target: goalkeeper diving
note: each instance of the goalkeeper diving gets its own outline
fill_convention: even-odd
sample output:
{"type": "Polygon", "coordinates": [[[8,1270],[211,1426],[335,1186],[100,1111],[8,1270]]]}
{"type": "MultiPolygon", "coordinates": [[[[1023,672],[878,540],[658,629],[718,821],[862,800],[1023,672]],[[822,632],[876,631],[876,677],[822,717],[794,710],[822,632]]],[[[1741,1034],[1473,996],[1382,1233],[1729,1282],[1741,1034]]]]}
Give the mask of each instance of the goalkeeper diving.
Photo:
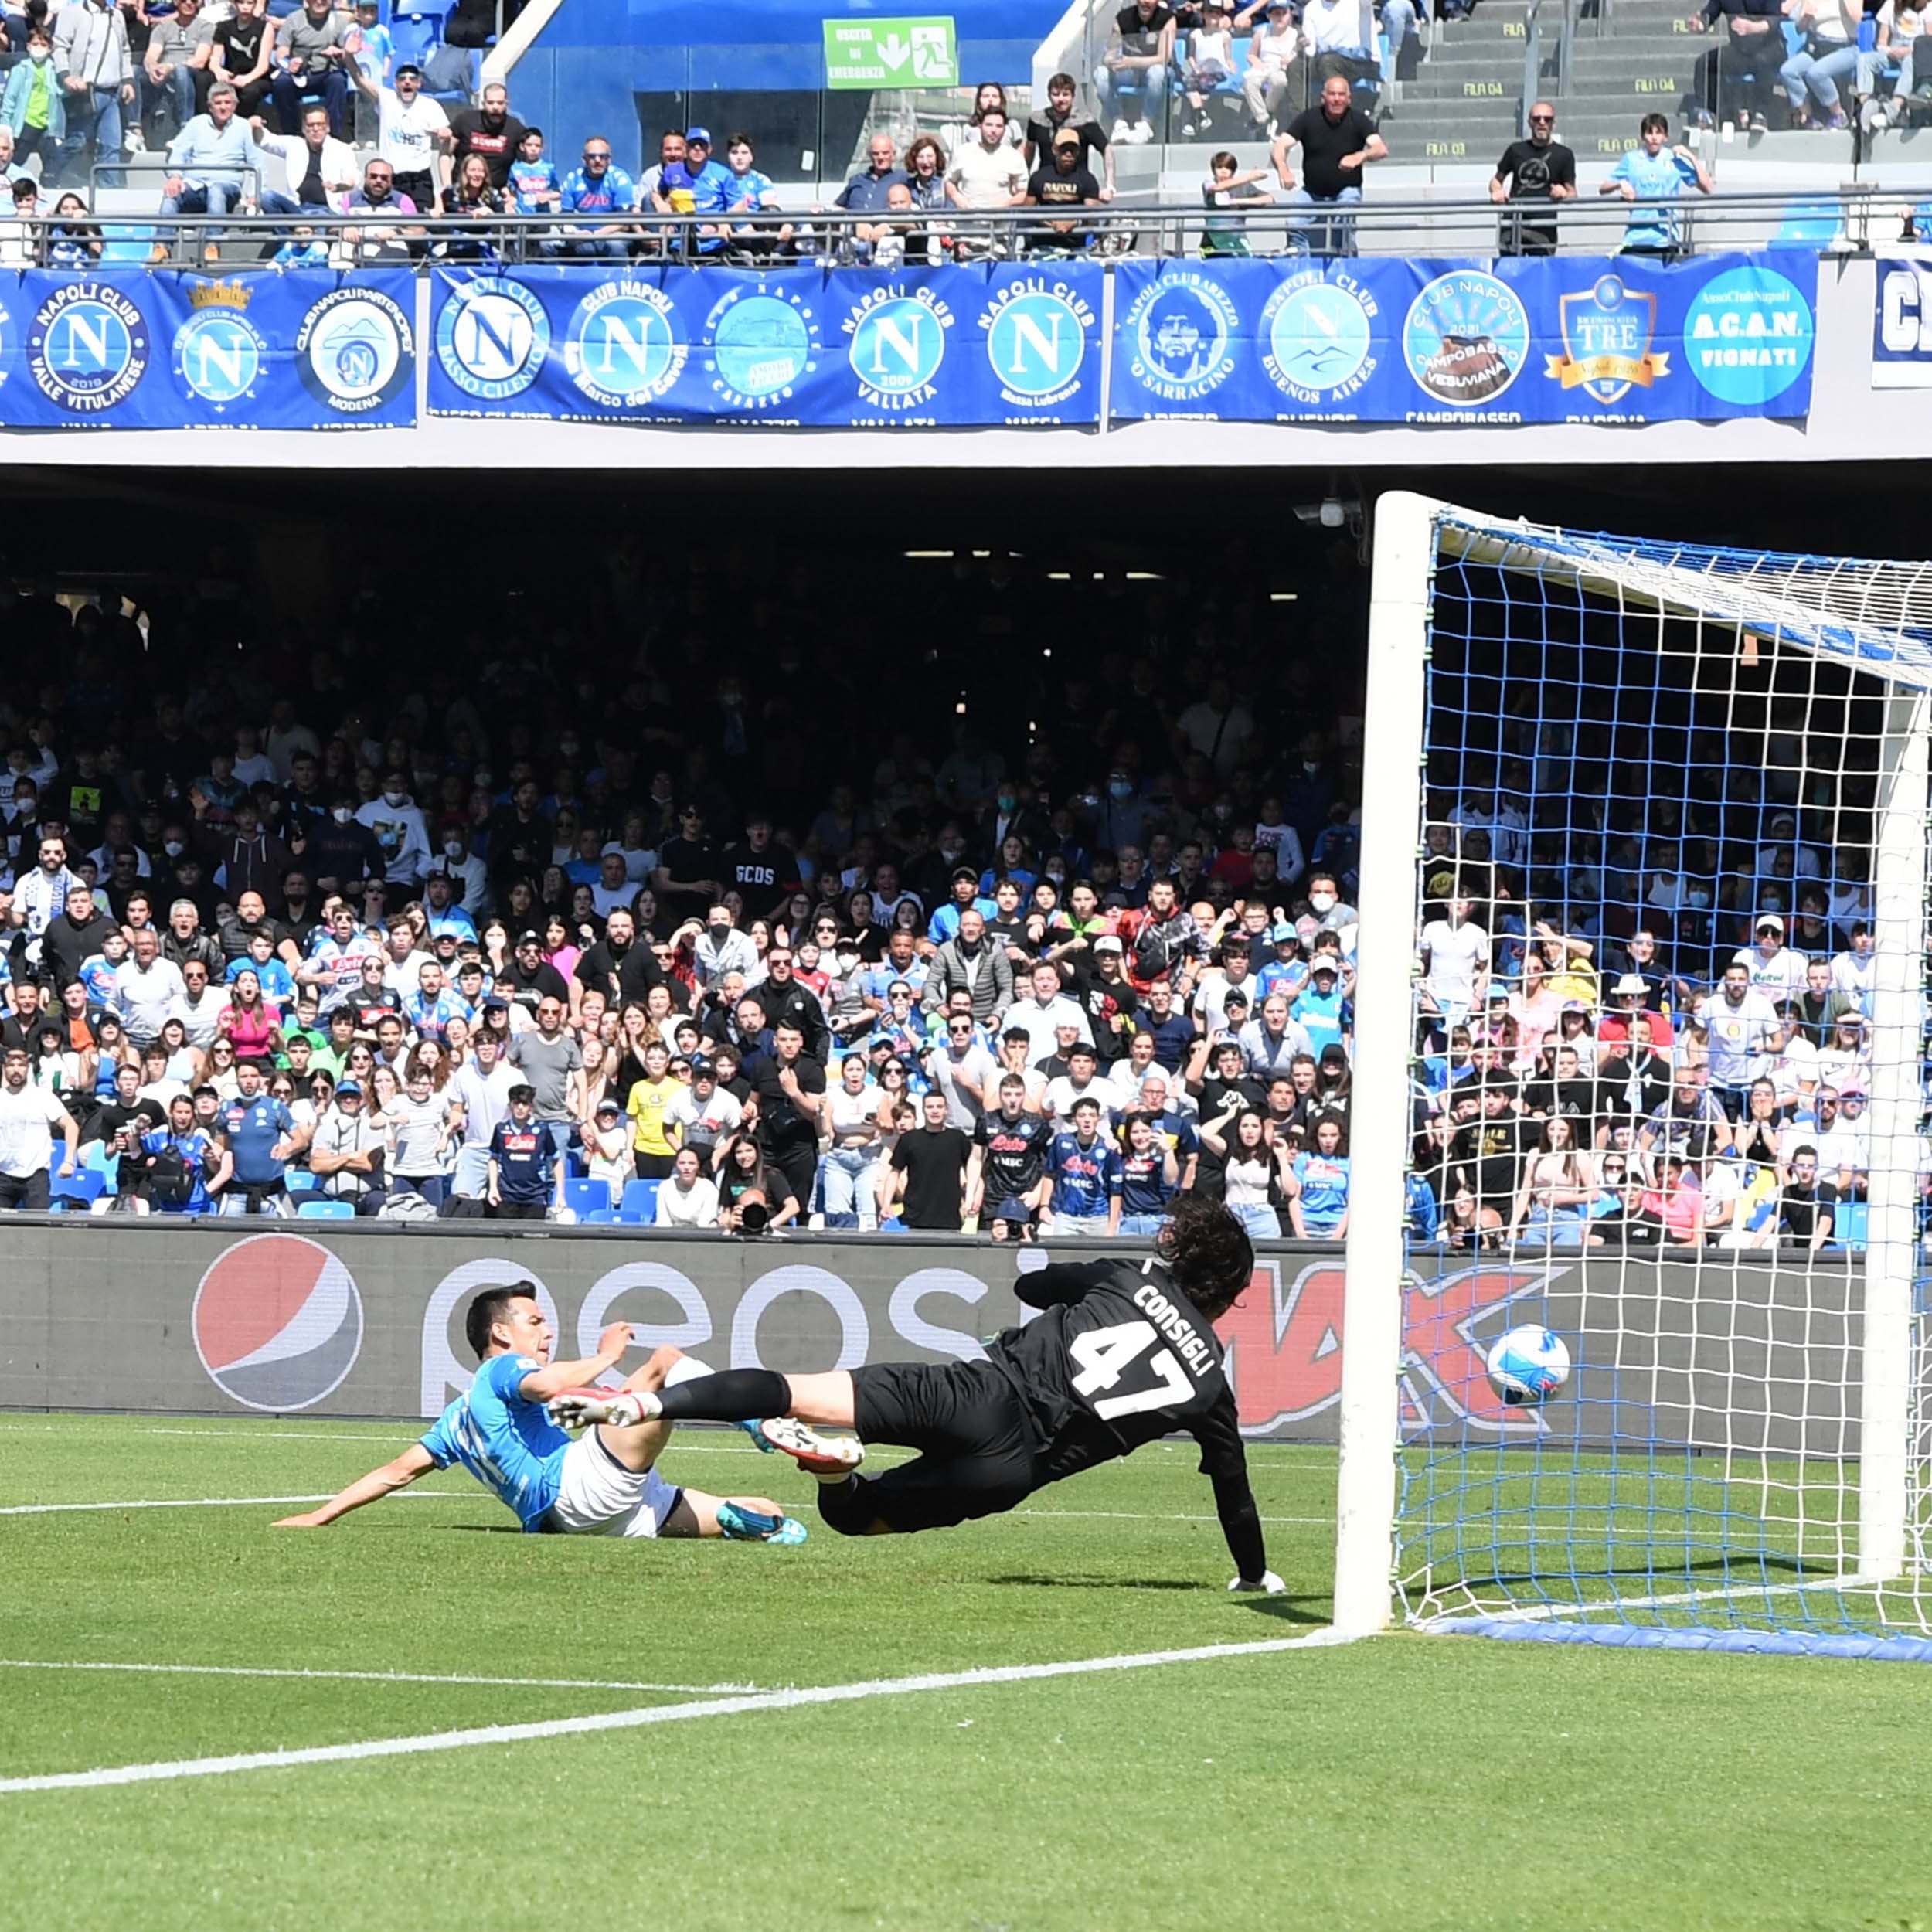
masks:
{"type": "Polygon", "coordinates": [[[1242,1223],[1222,1204],[1183,1196],[1156,1236],[1155,1258],[1052,1265],[1018,1277],[1017,1294],[1040,1315],[998,1336],[981,1361],[883,1364],[810,1375],[736,1369],[658,1387],[562,1392],[551,1399],[559,1419],[609,1426],[768,1417],[751,1431],[763,1447],[789,1454],[819,1481],[819,1511],[828,1526],[849,1536],[913,1533],[1010,1511],[1039,1489],[1179,1431],[1196,1438],[1236,1573],[1229,1589],[1282,1592],[1283,1582],[1267,1567],[1261,1526],[1250,1488],[1234,1400],[1212,1325],[1250,1284],[1253,1249],[1242,1223]],[[866,1442],[916,1448],[917,1458],[872,1478],[859,1475],[866,1442]],[[813,1425],[853,1430],[858,1439],[819,1436],[813,1425]]]}
{"type": "MultiPolygon", "coordinates": [[[[562,1390],[577,1389],[616,1367],[634,1341],[631,1325],[618,1321],[604,1330],[594,1357],[553,1362],[553,1335],[529,1281],[484,1289],[465,1311],[465,1336],[481,1366],[468,1391],[449,1404],[423,1439],[313,1511],[281,1519],[277,1528],[323,1528],[349,1512],[404,1489],[424,1474],[459,1463],[516,1515],[525,1531],[645,1538],[717,1537],[781,1544],[803,1543],[806,1529],[770,1498],[754,1496],[721,1498],[669,1484],[655,1467],[674,1427],[669,1420],[636,1417],[604,1422],[573,1440],[546,1410],[562,1390]]],[[[658,1349],[624,1385],[641,1400],[711,1372],[675,1347],[658,1349]]]]}

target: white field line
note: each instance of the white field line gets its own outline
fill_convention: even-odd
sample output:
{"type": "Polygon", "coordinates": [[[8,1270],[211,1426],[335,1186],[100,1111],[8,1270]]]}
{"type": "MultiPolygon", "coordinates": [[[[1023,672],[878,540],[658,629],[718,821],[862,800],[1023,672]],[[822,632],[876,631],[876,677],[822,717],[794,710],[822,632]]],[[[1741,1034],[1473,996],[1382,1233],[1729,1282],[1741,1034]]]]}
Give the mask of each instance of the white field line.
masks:
{"type": "MultiPolygon", "coordinates": [[[[42,1503],[0,1506],[0,1516],[31,1515],[58,1513],[257,1506],[327,1502],[336,1492],[310,1494],[236,1498],[216,1498],[42,1503]]],[[[403,1499],[439,1500],[473,1498],[481,1492],[410,1490],[397,1492],[403,1499]]]]}
{"type": "MultiPolygon", "coordinates": [[[[0,1422],[0,1434],[66,1433],[77,1427],[101,1423],[111,1425],[117,1433],[253,1440],[267,1439],[297,1440],[313,1444],[357,1441],[403,1447],[420,1439],[421,1430],[412,1432],[403,1424],[389,1434],[339,1430],[322,1419],[311,1427],[292,1428],[254,1427],[242,1421],[232,1427],[196,1427],[171,1424],[145,1424],[122,1415],[103,1413],[48,1422],[0,1422]]],[[[1247,1440],[1247,1453],[1272,1458],[1309,1455],[1334,1459],[1339,1452],[1332,1445],[1247,1440]]],[[[744,1454],[748,1445],[693,1444],[680,1437],[675,1454],[744,1454]]],[[[1154,1445],[1175,1454],[1175,1444],[1154,1445]]],[[[869,1456],[895,1453],[874,1448],[869,1456]]]]}
{"type": "MultiPolygon", "coordinates": [[[[335,1492],[312,1495],[249,1497],[46,1503],[0,1506],[0,1516],[157,1509],[264,1506],[328,1501],[335,1492]]],[[[1199,1514],[1021,1509],[1007,1513],[1022,1516],[1151,1522],[1216,1522],[1217,1517],[1199,1514]]],[[[410,1489],[396,1492],[403,1499],[481,1499],[483,1491],[440,1492],[410,1489]]],[[[1259,1519],[1267,1524],[1320,1526],[1331,1522],[1332,1517],[1266,1515],[1259,1519]]]]}
{"type": "Polygon", "coordinates": [[[1352,1641],[1326,1628],[1298,1637],[1033,1665],[995,1667],[768,1692],[519,1724],[359,1741],[294,1750],[134,1764],[0,1780],[0,1794],[100,1787],[427,1753],[633,1729],[694,1719],[862,1701],[919,1693],[1113,1672],[1331,1646],[1352,1641]]]}
{"type": "Polygon", "coordinates": [[[744,1682],[702,1685],[624,1681],[588,1680],[349,1670],[228,1666],[110,1661],[0,1659],[0,1670],[110,1672],[298,1680],[350,1681],[368,1683],[645,1692],[715,1696],[756,1694],[758,1686],[744,1682]]]}
{"type": "Polygon", "coordinates": [[[1851,1572],[1829,1577],[1777,1585],[1740,1584],[1729,1588],[1691,1590],[1575,1604],[1519,1605],[1498,1611],[1444,1612],[1419,1621],[1414,1628],[1426,1633],[1451,1620],[1479,1614],[1500,1624],[1566,1620],[1646,1609],[1682,1607],[1717,1601],[1744,1602],[1753,1599],[1825,1590],[1869,1589],[1877,1587],[1873,1580],[1851,1572]]]}

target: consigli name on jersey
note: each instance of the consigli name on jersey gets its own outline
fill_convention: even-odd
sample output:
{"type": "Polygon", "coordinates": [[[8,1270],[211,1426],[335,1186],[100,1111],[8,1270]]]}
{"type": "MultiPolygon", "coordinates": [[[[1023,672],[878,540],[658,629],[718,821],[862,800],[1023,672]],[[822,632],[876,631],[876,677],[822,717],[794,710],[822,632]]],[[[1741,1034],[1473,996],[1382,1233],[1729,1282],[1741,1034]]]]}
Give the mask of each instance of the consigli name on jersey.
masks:
{"type": "Polygon", "coordinates": [[[1029,413],[1057,408],[1078,392],[1097,315],[1081,291],[1065,280],[1043,274],[1026,274],[995,290],[977,319],[1002,402],[1029,413]]]}
{"type": "Polygon", "coordinates": [[[840,327],[848,344],[848,359],[863,403],[874,410],[903,417],[932,401],[947,351],[947,335],[957,319],[944,300],[927,287],[889,284],[867,291],[849,311],[840,327]]]}
{"type": "Polygon", "coordinates": [[[1133,1291],[1132,1300],[1175,1348],[1190,1370],[1198,1377],[1212,1372],[1219,1366],[1216,1355],[1190,1321],[1170,1298],[1150,1282],[1143,1281],[1133,1291]]]}

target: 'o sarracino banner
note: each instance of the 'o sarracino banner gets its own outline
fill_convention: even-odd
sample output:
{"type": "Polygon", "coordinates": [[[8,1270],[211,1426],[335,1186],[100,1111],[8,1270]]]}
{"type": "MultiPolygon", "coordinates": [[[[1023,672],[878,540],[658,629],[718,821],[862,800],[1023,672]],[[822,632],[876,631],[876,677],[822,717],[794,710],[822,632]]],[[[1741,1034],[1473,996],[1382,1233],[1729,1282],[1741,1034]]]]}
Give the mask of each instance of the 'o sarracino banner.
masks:
{"type": "Polygon", "coordinates": [[[1162,418],[1428,425],[1646,423],[1755,417],[1803,419],[1809,408],[1815,334],[1816,258],[1797,250],[1769,257],[1713,256],[1671,266],[1634,257],[1524,257],[1465,262],[1379,258],[1122,262],[1116,284],[1111,417],[1117,423],[1162,418]]]}
{"type": "Polygon", "coordinates": [[[73,273],[31,270],[0,275],[0,428],[175,429],[210,427],[308,430],[413,425],[416,420],[415,291],[408,270],[195,274],[129,269],[73,273]]]}
{"type": "Polygon", "coordinates": [[[431,324],[429,407],[437,415],[508,414],[577,421],[763,424],[790,427],[1097,425],[1102,391],[1104,270],[1097,262],[910,268],[897,274],[791,267],[762,272],[640,265],[621,273],[562,265],[493,273],[437,271],[431,324]]]}

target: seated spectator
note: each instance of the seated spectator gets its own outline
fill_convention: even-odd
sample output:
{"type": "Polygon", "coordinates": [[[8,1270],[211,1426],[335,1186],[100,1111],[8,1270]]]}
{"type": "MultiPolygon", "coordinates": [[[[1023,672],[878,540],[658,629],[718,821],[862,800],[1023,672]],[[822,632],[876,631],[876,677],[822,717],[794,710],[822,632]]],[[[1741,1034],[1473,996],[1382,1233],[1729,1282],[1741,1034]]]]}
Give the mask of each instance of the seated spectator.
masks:
{"type": "Polygon", "coordinates": [[[0,268],[22,269],[39,265],[42,250],[42,226],[37,219],[39,206],[37,184],[31,176],[15,178],[9,185],[10,219],[0,222],[0,268]]]}
{"type": "MultiPolygon", "coordinates": [[[[209,89],[207,113],[189,119],[168,147],[170,172],[165,182],[160,213],[165,217],[185,213],[220,216],[229,213],[243,197],[251,164],[248,129],[236,117],[237,94],[231,84],[217,82],[209,89]]],[[[219,260],[217,230],[206,230],[202,253],[208,261],[219,260]]],[[[150,259],[158,263],[168,259],[168,244],[157,241],[150,259]]]]}
{"type": "Polygon", "coordinates": [[[209,69],[216,29],[214,22],[202,19],[201,0],[176,0],[172,14],[155,22],[144,56],[140,80],[141,116],[145,137],[151,147],[162,145],[164,120],[172,134],[185,128],[198,112],[197,82],[209,69]]]}
{"type": "MultiPolygon", "coordinates": [[[[1073,131],[1080,138],[1079,165],[1092,171],[1097,155],[1102,170],[1100,199],[1111,202],[1114,195],[1114,165],[1109,136],[1097,120],[1075,111],[1077,84],[1073,75],[1062,71],[1049,77],[1046,110],[1031,114],[1025,125],[1022,158],[1030,172],[1049,158],[1056,137],[1063,131],[1073,131]]],[[[908,148],[907,166],[911,167],[911,150],[908,148]]],[[[939,172],[944,173],[943,158],[939,172]]]]}
{"type": "Polygon", "coordinates": [[[1303,41],[1313,63],[1314,83],[1325,91],[1330,79],[1341,78],[1352,93],[1358,83],[1366,83],[1372,90],[1379,86],[1379,36],[1372,0],[1304,0],[1300,22],[1303,41]]]}
{"type": "Polygon", "coordinates": [[[1229,9],[1209,0],[1199,12],[1199,24],[1190,29],[1185,42],[1182,80],[1187,116],[1180,131],[1184,138],[1213,131],[1209,117],[1208,97],[1234,76],[1234,60],[1229,9]]]}
{"type": "Polygon", "coordinates": [[[300,134],[292,137],[271,133],[260,115],[248,121],[250,136],[259,148],[281,163],[282,187],[264,187],[258,193],[257,204],[264,213],[289,216],[307,211],[319,213],[342,209],[359,180],[353,149],[331,134],[327,108],[318,103],[303,107],[300,134]]]}
{"type": "MultiPolygon", "coordinates": [[[[953,155],[944,179],[947,200],[954,208],[967,211],[1002,210],[1024,205],[1028,196],[1028,175],[1018,151],[1006,140],[1006,120],[997,109],[981,117],[975,139],[963,142],[953,155]]],[[[955,259],[1008,251],[1007,230],[977,224],[955,238],[955,259]]]]}
{"type": "MultiPolygon", "coordinates": [[[[1082,163],[1082,138],[1077,131],[1065,128],[1053,137],[1050,162],[1035,170],[1026,182],[1025,206],[1057,209],[1102,205],[1100,184],[1082,163]]],[[[1077,252],[1090,247],[1094,236],[1092,229],[1074,219],[1048,220],[1027,232],[1028,245],[1036,252],[1046,250],[1077,252]]]]}
{"type": "Polygon", "coordinates": [[[748,134],[734,132],[727,136],[725,151],[725,175],[721,183],[723,221],[717,233],[729,247],[739,253],[764,256],[788,247],[794,233],[791,223],[754,219],[779,213],[772,179],[756,168],[754,145],[748,134]]]}
{"type": "Polygon", "coordinates": [[[1106,49],[1091,77],[1102,116],[1113,104],[1122,111],[1110,131],[1114,141],[1145,142],[1155,139],[1155,122],[1163,119],[1167,86],[1178,30],[1177,16],[1162,0],[1131,0],[1114,17],[1106,49]],[[1125,112],[1130,107],[1137,111],[1131,119],[1125,112]]]}
{"type": "Polygon", "coordinates": [[[1862,10],[1845,0],[1790,0],[1785,10],[1801,31],[1804,43],[1798,51],[1784,61],[1779,71],[1790,107],[1790,125],[1794,128],[1845,129],[1849,121],[1840,101],[1838,83],[1855,76],[1859,66],[1858,36],[1862,10]]]}
{"type": "Polygon", "coordinates": [[[1289,86],[1289,73],[1300,51],[1301,36],[1287,0],[1269,0],[1263,22],[1253,28],[1241,86],[1243,104],[1251,121],[1261,136],[1271,138],[1277,131],[1277,114],[1289,86]]]}
{"type": "MultiPolygon", "coordinates": [[[[410,240],[424,232],[412,221],[419,212],[411,199],[396,192],[395,172],[389,162],[378,157],[365,165],[362,185],[350,192],[343,212],[352,219],[339,232],[343,247],[354,259],[369,263],[406,262],[411,259],[410,240]]],[[[355,821],[355,813],[345,798],[340,804],[338,825],[328,829],[345,841],[352,836],[369,855],[359,862],[380,869],[384,855],[366,825],[355,821]]],[[[311,842],[316,845],[325,835],[318,834],[311,842]]]]}
{"type": "Polygon", "coordinates": [[[355,29],[350,15],[335,11],[330,0],[303,0],[302,10],[280,19],[272,56],[275,66],[270,93],[281,131],[291,135],[301,127],[304,104],[308,99],[319,99],[327,109],[331,132],[341,138],[350,95],[349,73],[354,64],[355,29]]]}
{"type": "Polygon", "coordinates": [[[1808,1143],[1794,1148],[1787,1175],[1776,1196],[1775,1211],[1757,1234],[1756,1246],[1776,1245],[1816,1253],[1832,1239],[1835,1230],[1835,1209],[1839,1196],[1832,1182],[1821,1175],[1819,1150],[1808,1143]]]}
{"type": "Polygon", "coordinates": [[[237,113],[246,120],[257,115],[270,99],[273,84],[273,63],[277,22],[267,15],[266,0],[233,0],[233,16],[215,26],[206,76],[233,86],[237,94],[237,113]]]}
{"type": "Polygon", "coordinates": [[[696,1149],[685,1147],[679,1151],[671,1177],[658,1188],[653,1219],[656,1227],[716,1230],[720,1216],[719,1187],[704,1171],[696,1149]]]}
{"type": "MultiPolygon", "coordinates": [[[[490,181],[488,161],[479,153],[471,152],[457,163],[454,181],[442,191],[440,211],[445,219],[473,223],[491,222],[502,213],[502,198],[490,181]]],[[[492,236],[485,235],[474,238],[455,236],[445,240],[440,251],[447,260],[495,260],[497,253],[492,236]]]]}

